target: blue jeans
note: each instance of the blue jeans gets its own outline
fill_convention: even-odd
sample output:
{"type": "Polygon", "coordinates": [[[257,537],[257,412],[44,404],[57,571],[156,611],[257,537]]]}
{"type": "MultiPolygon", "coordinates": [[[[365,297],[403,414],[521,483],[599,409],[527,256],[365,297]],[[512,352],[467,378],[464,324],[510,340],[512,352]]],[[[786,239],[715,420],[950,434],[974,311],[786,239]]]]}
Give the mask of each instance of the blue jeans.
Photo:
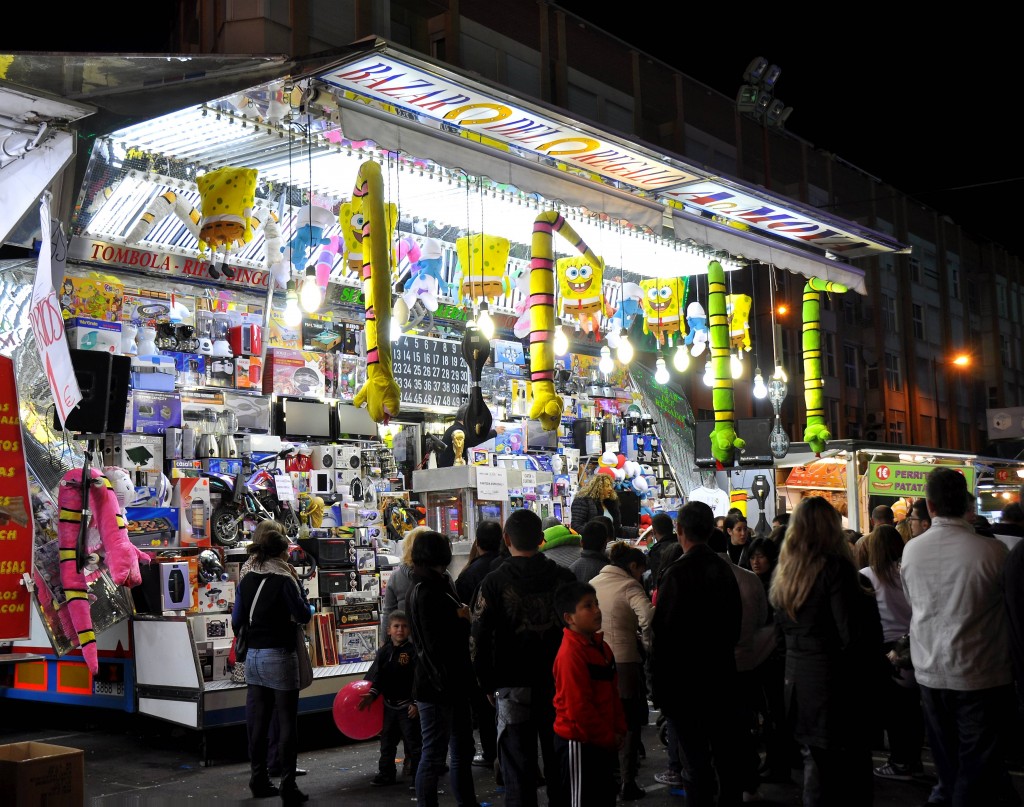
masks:
{"type": "Polygon", "coordinates": [[[378,763],[378,770],[380,774],[393,779],[397,776],[396,757],[399,740],[403,740],[405,758],[413,772],[417,770],[421,752],[421,734],[419,717],[410,718],[408,714],[409,705],[393,707],[385,703],[383,722],[380,738],[380,755],[378,763]]]}
{"type": "Polygon", "coordinates": [[[1004,788],[1007,775],[1003,750],[1004,731],[1007,716],[1013,713],[1012,687],[1005,686],[973,691],[962,691],[929,688],[921,684],[920,688],[927,732],[939,782],[932,794],[932,801],[942,804],[935,796],[946,799],[954,807],[969,807],[982,804],[995,804],[1004,788]]]}
{"type": "Polygon", "coordinates": [[[537,807],[537,769],[538,747],[542,761],[549,807],[565,807],[568,803],[568,795],[562,788],[559,763],[554,744],[554,709],[551,695],[546,693],[537,696],[528,688],[500,688],[497,693],[496,707],[498,718],[498,756],[505,789],[505,807],[537,807]]]}
{"type": "Polygon", "coordinates": [[[471,768],[474,749],[474,743],[471,708],[468,698],[452,704],[439,704],[417,701],[423,745],[415,780],[418,807],[437,807],[439,774],[444,768],[446,756],[450,753],[450,784],[458,807],[476,807],[477,803],[471,768]]]}

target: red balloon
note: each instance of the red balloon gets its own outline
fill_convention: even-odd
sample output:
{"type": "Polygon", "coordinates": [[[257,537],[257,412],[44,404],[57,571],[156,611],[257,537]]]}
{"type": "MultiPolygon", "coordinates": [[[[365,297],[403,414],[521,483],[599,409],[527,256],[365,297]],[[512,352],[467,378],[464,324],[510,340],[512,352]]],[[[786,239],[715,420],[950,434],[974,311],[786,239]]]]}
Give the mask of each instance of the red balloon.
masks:
{"type": "Polygon", "coordinates": [[[361,697],[371,689],[371,683],[365,679],[348,683],[337,694],[332,708],[335,724],[341,733],[352,740],[367,740],[377,735],[382,731],[384,705],[382,696],[378,696],[367,709],[361,711],[357,708],[361,697]]]}

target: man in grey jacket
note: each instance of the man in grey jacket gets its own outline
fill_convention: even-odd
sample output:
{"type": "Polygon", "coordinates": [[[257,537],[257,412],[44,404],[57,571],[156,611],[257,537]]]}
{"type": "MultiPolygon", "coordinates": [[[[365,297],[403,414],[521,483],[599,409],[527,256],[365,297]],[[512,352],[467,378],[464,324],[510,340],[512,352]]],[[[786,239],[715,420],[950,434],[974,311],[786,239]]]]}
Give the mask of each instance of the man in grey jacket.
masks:
{"type": "Polygon", "coordinates": [[[931,528],[906,544],[902,560],[901,579],[913,612],[910,629],[911,655],[920,686],[928,736],[939,780],[928,803],[960,805],[997,804],[1007,781],[1003,743],[1006,716],[1013,713],[1012,675],[1002,577],[1008,549],[1001,542],[978,534],[965,517],[971,504],[964,475],[951,467],[938,467],[927,476],[926,499],[931,519],[931,528]]]}

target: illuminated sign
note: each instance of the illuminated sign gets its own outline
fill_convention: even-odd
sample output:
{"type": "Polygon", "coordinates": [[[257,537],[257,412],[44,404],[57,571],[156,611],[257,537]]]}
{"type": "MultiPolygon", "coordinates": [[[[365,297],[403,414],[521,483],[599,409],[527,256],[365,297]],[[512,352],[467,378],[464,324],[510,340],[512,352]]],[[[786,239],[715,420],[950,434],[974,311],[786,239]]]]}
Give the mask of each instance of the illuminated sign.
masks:
{"type": "Polygon", "coordinates": [[[379,108],[403,118],[432,123],[439,130],[499,147],[509,147],[560,161],[589,173],[647,190],[677,186],[700,177],[591,133],[583,131],[401,62],[378,54],[324,74],[318,77],[356,96],[378,102],[379,108]]]}
{"type": "MultiPolygon", "coordinates": [[[[868,465],[867,478],[869,494],[919,498],[924,497],[927,477],[936,466],[914,464],[873,462],[868,465]]],[[[974,469],[969,467],[956,467],[952,469],[964,475],[966,479],[968,490],[973,492],[975,480],[974,469]]]]}

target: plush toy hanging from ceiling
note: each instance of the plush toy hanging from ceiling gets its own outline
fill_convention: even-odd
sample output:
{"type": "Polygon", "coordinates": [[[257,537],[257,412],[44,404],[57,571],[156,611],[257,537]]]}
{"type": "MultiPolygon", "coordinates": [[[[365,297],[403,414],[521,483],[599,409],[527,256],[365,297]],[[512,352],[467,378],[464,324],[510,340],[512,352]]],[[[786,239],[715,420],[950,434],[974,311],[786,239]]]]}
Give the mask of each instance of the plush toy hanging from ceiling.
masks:
{"type": "Polygon", "coordinates": [[[480,300],[495,301],[512,289],[507,280],[507,269],[510,246],[509,240],[503,237],[477,233],[476,235],[459,237],[456,242],[462,298],[467,301],[480,300]]]}
{"type": "Polygon", "coordinates": [[[735,294],[728,294],[726,298],[726,309],[729,320],[729,331],[730,347],[738,353],[742,351],[749,352],[752,348],[749,329],[749,317],[753,299],[749,295],[735,294]]]}
{"type": "Polygon", "coordinates": [[[591,250],[559,213],[546,210],[535,219],[531,244],[531,255],[528,308],[530,315],[530,364],[533,395],[533,402],[529,415],[530,419],[539,420],[545,430],[555,430],[559,424],[563,409],[563,401],[554,390],[554,278],[553,233],[557,232],[571,244],[585,258],[597,277],[603,276],[604,261],[591,250]]]}
{"type": "Polygon", "coordinates": [[[162,220],[168,215],[173,213],[182,221],[197,240],[200,238],[199,224],[201,217],[199,211],[185,199],[173,191],[169,190],[155,197],[125,237],[128,244],[138,243],[150,230],[157,223],[162,220]]]}
{"type": "Polygon", "coordinates": [[[79,540],[83,514],[82,469],[73,469],[64,474],[58,491],[59,521],[58,530],[61,584],[65,592],[69,612],[85,662],[94,676],[98,671],[98,660],[89,599],[86,563],[92,559],[91,566],[98,565],[100,549],[112,580],[116,585],[135,586],[141,582],[140,563],[149,563],[149,558],[129,540],[123,508],[134,499],[135,491],[127,471],[119,468],[110,469],[111,479],[95,468],[89,468],[88,509],[91,513],[84,552],[96,556],[91,559],[83,555],[79,540]]]}
{"type": "Polygon", "coordinates": [[[664,344],[669,336],[682,331],[682,287],[680,281],[674,277],[664,279],[649,279],[641,281],[644,322],[643,330],[645,334],[652,333],[659,344],[664,344]]]}
{"type": "Polygon", "coordinates": [[[200,208],[202,216],[199,223],[199,246],[202,254],[209,248],[215,253],[219,250],[225,253],[253,240],[253,217],[258,170],[226,166],[196,178],[201,200],[200,208]]]}
{"type": "Polygon", "coordinates": [[[623,330],[629,330],[633,321],[637,315],[643,312],[643,305],[642,300],[644,293],[640,285],[632,282],[625,282],[622,287],[622,298],[608,321],[608,336],[619,333],[623,330]]]}
{"type": "Polygon", "coordinates": [[[352,401],[357,408],[366,405],[371,418],[378,423],[387,424],[390,418],[399,415],[401,394],[393,373],[390,334],[392,311],[391,284],[391,269],[388,259],[388,247],[390,236],[383,198],[383,183],[379,165],[371,159],[360,166],[348,216],[342,223],[349,243],[349,229],[357,223],[362,228],[358,241],[363,261],[361,268],[365,306],[365,326],[367,361],[367,379],[352,401]]]}
{"type": "Polygon", "coordinates": [[[432,238],[417,239],[411,236],[405,236],[398,242],[398,277],[408,274],[403,286],[402,299],[408,308],[412,309],[419,300],[428,312],[435,312],[439,305],[439,297],[445,286],[440,270],[441,247],[438,241],[432,238]],[[437,253],[436,259],[426,257],[426,249],[437,253]]]}
{"type": "Polygon", "coordinates": [[[724,267],[717,261],[710,261],[708,268],[708,279],[709,289],[708,304],[712,368],[714,373],[713,396],[713,406],[715,414],[715,425],[711,434],[712,454],[720,466],[732,465],[734,450],[743,448],[746,442],[736,434],[735,424],[733,383],[730,364],[729,328],[726,312],[725,295],[726,288],[724,267]]]}
{"type": "Polygon", "coordinates": [[[264,244],[267,270],[274,279],[279,288],[285,288],[290,277],[290,266],[284,259],[284,250],[278,215],[268,207],[259,206],[254,210],[253,217],[256,229],[262,227],[264,234],[264,244]]]}
{"type": "Polygon", "coordinates": [[[593,266],[585,255],[580,255],[557,259],[557,268],[562,315],[567,318],[575,319],[584,333],[600,334],[600,317],[605,311],[605,301],[603,285],[603,262],[593,266]]]}
{"type": "Polygon", "coordinates": [[[816,278],[810,278],[804,287],[802,312],[803,316],[802,341],[804,372],[804,391],[807,417],[804,440],[817,455],[823,450],[831,434],[825,422],[823,395],[822,360],[820,322],[820,307],[821,291],[842,293],[848,290],[841,284],[816,278]]]}
{"type": "Polygon", "coordinates": [[[690,347],[690,352],[693,357],[697,357],[704,353],[709,339],[707,316],[703,307],[696,299],[688,304],[686,310],[686,322],[689,329],[684,340],[684,344],[690,347]]]}
{"type": "MultiPolygon", "coordinates": [[[[355,194],[352,199],[343,203],[339,211],[339,217],[349,269],[362,273],[364,265],[363,218],[365,207],[365,199],[355,194]]],[[[381,200],[379,204],[384,212],[379,216],[375,237],[383,244],[384,254],[387,255],[387,246],[394,242],[394,234],[398,220],[397,206],[393,203],[381,200]]],[[[357,188],[361,181],[357,178],[357,188]]],[[[388,266],[389,273],[392,267],[388,266]]]]}

